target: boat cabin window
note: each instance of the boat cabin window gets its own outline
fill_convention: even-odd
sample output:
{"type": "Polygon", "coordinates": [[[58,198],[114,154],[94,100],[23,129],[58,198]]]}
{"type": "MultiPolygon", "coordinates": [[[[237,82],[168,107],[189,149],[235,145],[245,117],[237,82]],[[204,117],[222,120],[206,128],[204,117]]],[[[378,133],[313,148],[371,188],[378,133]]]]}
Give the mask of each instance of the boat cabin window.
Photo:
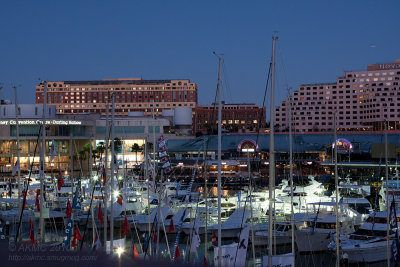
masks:
{"type": "MultiPolygon", "coordinates": [[[[375,218],[372,216],[371,216],[367,218],[366,222],[371,223],[379,223],[386,224],[387,221],[386,218],[380,217],[375,217],[375,218]]],[[[397,218],[397,222],[400,222],[400,218],[398,216],[397,218]]]]}

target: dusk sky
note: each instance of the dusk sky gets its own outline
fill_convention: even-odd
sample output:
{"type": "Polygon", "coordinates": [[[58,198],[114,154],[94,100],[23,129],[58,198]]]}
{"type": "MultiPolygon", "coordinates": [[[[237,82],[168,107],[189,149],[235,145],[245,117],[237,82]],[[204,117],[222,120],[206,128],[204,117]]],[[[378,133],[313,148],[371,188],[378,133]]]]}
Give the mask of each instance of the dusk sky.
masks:
{"type": "Polygon", "coordinates": [[[214,100],[217,78],[217,59],[211,52],[224,54],[225,63],[224,84],[224,101],[231,103],[255,103],[261,105],[271,56],[271,42],[274,31],[278,32],[276,105],[287,95],[286,87],[296,88],[303,83],[333,82],[347,70],[365,70],[368,64],[396,61],[400,56],[400,22],[399,18],[400,0],[380,1],[373,0],[353,1],[221,1],[179,1],[175,0],[163,1],[17,1],[2,1],[0,12],[0,83],[4,86],[1,98],[14,100],[12,85],[18,86],[19,103],[35,103],[35,86],[40,80],[97,80],[113,78],[141,77],[145,79],[166,79],[187,78],[197,83],[199,104],[209,104],[214,100]]]}

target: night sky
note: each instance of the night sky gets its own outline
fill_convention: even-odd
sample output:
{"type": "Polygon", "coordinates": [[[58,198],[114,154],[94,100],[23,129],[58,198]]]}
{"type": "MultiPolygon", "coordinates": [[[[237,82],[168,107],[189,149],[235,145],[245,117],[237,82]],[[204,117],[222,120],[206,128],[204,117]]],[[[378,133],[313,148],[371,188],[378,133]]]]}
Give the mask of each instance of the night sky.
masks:
{"type": "Polygon", "coordinates": [[[4,86],[1,98],[14,100],[12,85],[17,85],[19,103],[35,103],[35,86],[39,80],[98,80],[109,78],[141,77],[145,79],[164,79],[187,78],[198,84],[199,104],[209,104],[214,100],[217,81],[218,60],[211,52],[224,53],[224,101],[231,103],[255,103],[261,105],[271,56],[272,35],[278,31],[276,105],[287,95],[287,86],[296,89],[302,83],[334,82],[346,70],[365,70],[368,64],[392,62],[400,57],[400,0],[380,1],[373,0],[353,1],[343,0],[327,1],[221,1],[188,1],[167,0],[159,1],[64,1],[17,0],[0,2],[0,83],[4,86]]]}

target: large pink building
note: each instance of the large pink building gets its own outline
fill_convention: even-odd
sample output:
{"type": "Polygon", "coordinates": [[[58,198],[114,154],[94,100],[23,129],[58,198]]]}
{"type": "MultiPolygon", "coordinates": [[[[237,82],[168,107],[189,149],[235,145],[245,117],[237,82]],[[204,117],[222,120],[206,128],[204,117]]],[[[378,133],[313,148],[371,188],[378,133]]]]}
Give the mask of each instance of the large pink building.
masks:
{"type": "MultiPolygon", "coordinates": [[[[332,131],[334,112],[337,112],[337,127],[341,130],[383,130],[384,121],[388,121],[391,129],[400,129],[400,88],[399,84],[400,76],[400,59],[392,63],[385,63],[368,65],[366,71],[345,71],[343,77],[338,77],[336,83],[307,84],[301,85],[298,90],[291,93],[292,105],[292,123],[294,132],[309,132],[332,131]]],[[[278,131],[287,131],[289,123],[289,115],[288,111],[289,101],[289,97],[275,110],[275,126],[278,131]]]]}

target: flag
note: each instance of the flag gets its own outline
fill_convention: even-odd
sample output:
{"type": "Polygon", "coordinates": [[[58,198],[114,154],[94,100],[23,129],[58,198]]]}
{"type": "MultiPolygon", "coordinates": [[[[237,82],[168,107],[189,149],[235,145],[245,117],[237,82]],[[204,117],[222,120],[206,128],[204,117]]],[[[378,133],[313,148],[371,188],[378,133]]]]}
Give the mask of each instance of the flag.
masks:
{"type": "Polygon", "coordinates": [[[163,135],[161,135],[157,140],[157,142],[160,142],[165,140],[163,135]]]}
{"type": "Polygon", "coordinates": [[[162,168],[166,168],[170,166],[170,164],[171,163],[167,162],[163,164],[162,168]]]}
{"type": "Polygon", "coordinates": [[[99,239],[97,234],[96,233],[95,239],[92,245],[92,250],[100,250],[101,248],[101,243],[99,239]]]}
{"type": "Polygon", "coordinates": [[[203,261],[203,267],[208,267],[208,264],[206,256],[204,256],[203,261]]]}
{"type": "Polygon", "coordinates": [[[198,248],[200,244],[199,229],[200,220],[200,216],[197,216],[194,222],[194,226],[192,230],[192,236],[190,250],[192,253],[196,253],[197,249],[198,248]]]}
{"type": "Polygon", "coordinates": [[[117,198],[117,203],[122,206],[123,204],[123,197],[121,193],[120,193],[117,198]]]}
{"type": "Polygon", "coordinates": [[[61,170],[59,170],[58,181],[57,179],[58,190],[61,190],[61,188],[64,184],[64,181],[61,170]]]}
{"type": "Polygon", "coordinates": [[[166,150],[167,149],[165,145],[161,147],[159,147],[159,151],[161,152],[166,150]]]}
{"type": "Polygon", "coordinates": [[[238,243],[234,243],[229,245],[224,245],[220,247],[214,247],[214,265],[217,266],[217,265],[221,267],[233,267],[237,266],[238,267],[245,266],[245,264],[241,265],[237,264],[236,261],[238,261],[238,256],[236,255],[238,246],[237,248],[238,243]],[[221,252],[221,265],[218,265],[219,259],[219,249],[221,249],[220,254],[221,252]]]}
{"type": "Polygon", "coordinates": [[[68,198],[66,210],[65,212],[66,214],[66,218],[69,219],[73,211],[72,210],[71,205],[69,200],[68,198]]]}
{"type": "Polygon", "coordinates": [[[128,220],[126,215],[125,214],[125,218],[123,226],[123,236],[125,237],[128,233],[130,230],[130,228],[128,220]]]}
{"type": "Polygon", "coordinates": [[[164,152],[160,152],[159,157],[162,158],[167,156],[167,151],[162,151],[164,152]]]}
{"type": "Polygon", "coordinates": [[[158,145],[160,147],[158,148],[165,147],[166,147],[166,143],[165,140],[161,140],[163,141],[160,141],[158,145]]]}
{"type": "Polygon", "coordinates": [[[162,160],[159,160],[163,163],[167,162],[169,160],[168,156],[166,156],[160,159],[162,160]]]}
{"type": "Polygon", "coordinates": [[[76,187],[75,193],[73,201],[72,208],[74,210],[80,210],[81,208],[81,200],[79,194],[79,187],[76,187]]]}
{"type": "Polygon", "coordinates": [[[173,219],[173,217],[171,217],[170,225],[168,231],[168,233],[172,233],[175,229],[173,219]]]}
{"type": "Polygon", "coordinates": [[[82,237],[79,230],[78,226],[76,224],[74,234],[72,237],[72,242],[71,246],[73,247],[78,246],[78,244],[77,240],[82,240],[82,237]]]}
{"type": "Polygon", "coordinates": [[[40,189],[36,190],[36,193],[35,204],[37,208],[37,211],[40,212],[40,207],[39,198],[39,194],[40,190],[38,190],[40,189]]]}
{"type": "Polygon", "coordinates": [[[172,170],[171,166],[169,167],[167,167],[164,171],[166,174],[171,172],[172,170]]]}
{"type": "Polygon", "coordinates": [[[53,161],[56,155],[56,152],[54,143],[55,143],[54,139],[53,138],[52,143],[50,148],[50,152],[51,160],[49,161],[53,161]]]}
{"type": "Polygon", "coordinates": [[[104,222],[103,217],[101,206],[101,201],[99,201],[99,205],[97,211],[97,216],[98,220],[102,223],[104,222]]]}
{"type": "Polygon", "coordinates": [[[69,246],[71,238],[73,225],[73,222],[71,218],[69,218],[67,222],[66,228],[64,234],[64,238],[63,236],[64,241],[63,245],[66,250],[69,246]]]}
{"type": "Polygon", "coordinates": [[[137,250],[135,246],[135,244],[133,244],[132,253],[132,257],[133,255],[134,259],[139,259],[140,257],[137,250]]]}
{"type": "Polygon", "coordinates": [[[31,219],[29,220],[30,224],[29,233],[29,237],[32,243],[36,243],[34,235],[34,226],[31,219]]]}
{"type": "Polygon", "coordinates": [[[20,167],[19,160],[18,158],[12,170],[12,176],[16,175],[17,172],[20,171],[20,167]]]}
{"type": "Polygon", "coordinates": [[[248,226],[241,230],[238,246],[236,254],[236,257],[235,266],[245,266],[246,264],[246,260],[248,243],[250,227],[248,226]]]}
{"type": "Polygon", "coordinates": [[[212,241],[212,245],[215,246],[217,246],[217,240],[216,231],[213,231],[212,241]]]}
{"type": "Polygon", "coordinates": [[[176,259],[181,255],[180,252],[179,247],[177,244],[175,252],[174,261],[178,260],[176,259]]]}
{"type": "Polygon", "coordinates": [[[154,229],[152,239],[154,243],[157,243],[157,231],[156,233],[157,227],[157,223],[155,228],[154,226],[154,229]]]}

